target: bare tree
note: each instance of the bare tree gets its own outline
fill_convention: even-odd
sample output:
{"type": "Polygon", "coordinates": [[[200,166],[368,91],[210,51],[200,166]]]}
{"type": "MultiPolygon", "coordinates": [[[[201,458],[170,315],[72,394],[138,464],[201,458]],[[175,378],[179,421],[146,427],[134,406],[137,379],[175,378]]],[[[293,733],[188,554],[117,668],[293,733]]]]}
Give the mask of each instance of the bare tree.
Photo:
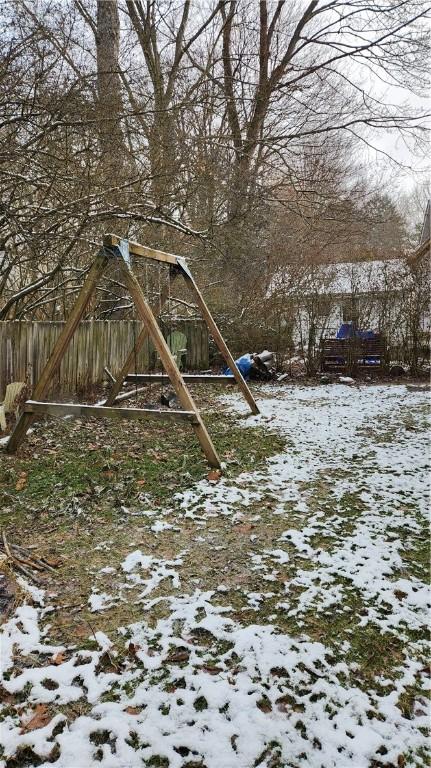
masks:
{"type": "Polygon", "coordinates": [[[300,144],[324,134],[343,131],[356,134],[361,126],[410,130],[422,125],[421,116],[410,108],[406,111],[388,104],[366,89],[364,73],[424,93],[427,67],[423,60],[428,42],[424,21],[428,8],[421,0],[367,3],[362,0],[323,2],[316,0],[306,3],[287,4],[282,0],[273,5],[264,0],[258,4],[260,18],[256,19],[257,4],[241,0],[227,0],[220,8],[223,24],[223,89],[234,156],[230,215],[236,217],[244,211],[254,190],[259,167],[275,155],[285,164],[300,144]]]}
{"type": "MultiPolygon", "coordinates": [[[[150,0],[42,0],[37,7],[25,0],[12,0],[5,11],[11,31],[1,55],[0,94],[3,122],[0,126],[2,209],[0,222],[2,317],[58,316],[67,311],[85,272],[92,251],[106,226],[164,248],[191,253],[219,311],[257,312],[272,272],[290,254],[309,259],[342,251],[345,243],[363,243],[367,224],[359,225],[371,192],[358,167],[347,174],[359,126],[413,129],[417,116],[393,109],[362,89],[363,68],[417,90],[424,71],[425,36],[421,28],[426,6],[419,0],[383,0],[368,6],[364,0],[298,3],[239,0],[211,0],[197,8],[187,0],[178,3],[150,0]]],[[[115,285],[116,304],[124,304],[124,287],[115,285]]]]}
{"type": "MultiPolygon", "coordinates": [[[[193,104],[196,94],[208,71],[208,65],[195,69],[194,76],[190,77],[188,55],[216,16],[220,3],[206,13],[202,11],[198,14],[198,22],[191,27],[190,18],[191,0],[183,0],[179,10],[172,10],[169,3],[165,4],[150,0],[126,0],[127,10],[143,56],[151,91],[146,93],[148,100],[145,109],[140,111],[141,122],[147,139],[153,184],[153,198],[157,208],[172,205],[172,192],[175,188],[175,176],[179,173],[181,153],[178,146],[178,120],[182,110],[193,104]]],[[[138,100],[134,98],[135,106],[138,100]]]]}
{"type": "MultiPolygon", "coordinates": [[[[112,180],[120,175],[125,165],[125,161],[128,154],[121,127],[121,121],[123,110],[121,82],[119,74],[120,24],[117,0],[97,0],[97,27],[92,26],[96,43],[98,114],[103,166],[107,184],[112,186],[112,180]]],[[[81,3],[76,4],[86,18],[90,18],[81,3]]]]}

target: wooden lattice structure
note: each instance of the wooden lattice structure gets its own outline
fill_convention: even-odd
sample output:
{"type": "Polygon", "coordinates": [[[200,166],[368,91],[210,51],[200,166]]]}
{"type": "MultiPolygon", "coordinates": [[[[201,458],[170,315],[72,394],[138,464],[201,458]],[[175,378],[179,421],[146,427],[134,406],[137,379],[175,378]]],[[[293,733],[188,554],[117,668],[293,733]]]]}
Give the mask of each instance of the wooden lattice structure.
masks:
{"type": "Polygon", "coordinates": [[[74,306],[34,389],[32,399],[26,401],[6,447],[7,452],[12,453],[18,449],[34,419],[40,414],[65,415],[135,419],[150,419],[189,422],[193,428],[210,466],[220,467],[220,461],[204,423],[187,386],[191,381],[232,380],[232,376],[226,377],[191,377],[182,375],[157,322],[155,312],[160,313],[170,294],[170,285],[179,275],[185,280],[216,344],[253,413],[259,413],[258,407],[227,346],[200,292],[184,258],[157,250],[109,234],[104,237],[103,245],[90,270],[74,306]],[[121,370],[113,382],[108,396],[103,405],[68,404],[47,402],[44,398],[57,369],[96,289],[98,282],[106,270],[114,262],[119,266],[126,285],[143,326],[121,370]],[[165,373],[161,378],[170,382],[181,405],[181,410],[156,410],[148,408],[118,408],[113,406],[121,399],[120,391],[126,380],[152,381],[151,374],[130,375],[137,354],[147,339],[151,340],[158,354],[165,373]],[[132,266],[132,259],[148,259],[167,265],[169,272],[169,287],[163,291],[156,308],[152,309],[148,303],[132,266]]]}

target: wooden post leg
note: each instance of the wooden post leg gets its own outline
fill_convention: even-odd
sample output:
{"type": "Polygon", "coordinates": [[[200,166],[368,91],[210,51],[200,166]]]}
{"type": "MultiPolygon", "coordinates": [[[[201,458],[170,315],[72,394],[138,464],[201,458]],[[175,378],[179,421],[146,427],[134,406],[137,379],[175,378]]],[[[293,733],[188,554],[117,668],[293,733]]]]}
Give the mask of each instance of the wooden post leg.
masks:
{"type": "MultiPolygon", "coordinates": [[[[132,368],[136,357],[139,353],[148,337],[148,330],[145,325],[137,337],[135,345],[131,350],[124,364],[116,378],[104,403],[105,406],[112,406],[122,387],[125,379],[132,368]]],[[[170,286],[163,288],[157,308],[152,307],[152,312],[155,316],[157,309],[161,312],[170,294],[170,286]]],[[[171,285],[177,273],[177,272],[172,268],[170,275],[171,285]]]]}
{"type": "Polygon", "coordinates": [[[183,408],[188,411],[193,411],[196,417],[196,422],[193,426],[203,451],[210,465],[220,469],[220,460],[203,421],[195,404],[186,386],[173,356],[172,355],[136,277],[128,264],[122,259],[121,263],[127,287],[135,304],[137,311],[148,330],[149,335],[155,346],[168,376],[183,408]]]}
{"type": "Polygon", "coordinates": [[[181,260],[178,258],[178,262],[181,267],[184,278],[187,284],[191,290],[206,322],[208,328],[220,352],[231,371],[253,414],[259,414],[259,409],[247,384],[237,366],[212,316],[198,287],[188,269],[181,264],[181,260]]]}
{"type": "MultiPolygon", "coordinates": [[[[108,254],[101,251],[95,260],[89,272],[71,313],[40,376],[33,393],[33,400],[41,400],[47,391],[53,375],[59,366],[68,346],[72,336],[82,317],[99,280],[105,269],[110,258],[108,254]]],[[[36,415],[32,413],[22,412],[17,422],[6,447],[7,453],[14,453],[24,439],[28,429],[36,415]]]]}

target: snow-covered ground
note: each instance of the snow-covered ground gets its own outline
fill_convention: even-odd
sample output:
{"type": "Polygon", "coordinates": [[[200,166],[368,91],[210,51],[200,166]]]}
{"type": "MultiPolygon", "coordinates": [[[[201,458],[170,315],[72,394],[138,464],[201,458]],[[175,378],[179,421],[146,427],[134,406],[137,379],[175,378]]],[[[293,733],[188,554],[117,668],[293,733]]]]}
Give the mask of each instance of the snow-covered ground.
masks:
{"type": "MultiPolygon", "coordinates": [[[[26,692],[20,712],[5,705],[1,736],[5,760],[27,746],[47,765],[63,768],[131,768],[148,765],[175,768],[285,768],[328,768],[426,765],[426,630],[431,597],[414,560],[426,528],[429,496],[429,445],[424,412],[427,396],[397,386],[262,389],[261,415],[238,422],[245,427],[264,425],[286,437],[286,451],[271,458],[264,469],[211,483],[205,480],[175,498],[173,505],[148,517],[154,537],[171,536],[184,519],[194,526],[196,540],[204,543],[215,519],[231,525],[253,520],[243,546],[249,572],[262,586],[252,591],[229,583],[229,571],[222,571],[218,587],[207,589],[203,572],[189,595],[183,592],[180,573],[191,553],[183,549],[168,561],[133,546],[126,559],[103,570],[111,588],[108,594],[96,582],[88,600],[94,615],[127,598],[130,590],[142,606],[142,620],[111,634],[95,633],[98,649],[62,648],[50,645],[44,596],[36,591],[4,627],[2,650],[3,687],[7,694],[26,692]],[[388,666],[371,681],[362,666],[365,653],[356,647],[357,636],[373,638],[388,666]],[[37,704],[47,705],[50,720],[39,728],[25,729],[37,704]],[[259,545],[260,531],[272,528],[264,507],[269,498],[277,535],[270,545],[259,545]],[[243,607],[230,605],[242,589],[243,607]],[[154,608],[161,608],[156,621],[145,619],[154,608]],[[412,700],[408,712],[402,703],[408,695],[412,700]]],[[[247,410],[237,394],[224,398],[224,405],[241,415],[247,410]]]]}

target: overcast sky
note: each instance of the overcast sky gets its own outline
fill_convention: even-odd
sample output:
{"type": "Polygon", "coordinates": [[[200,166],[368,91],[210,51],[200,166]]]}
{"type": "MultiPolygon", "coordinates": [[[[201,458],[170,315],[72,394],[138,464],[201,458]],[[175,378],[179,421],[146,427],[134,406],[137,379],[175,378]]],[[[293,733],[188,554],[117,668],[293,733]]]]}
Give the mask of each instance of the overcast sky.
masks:
{"type": "MultiPolygon", "coordinates": [[[[399,131],[392,131],[381,129],[370,129],[363,134],[365,139],[371,144],[373,148],[364,146],[364,155],[371,174],[375,168],[375,174],[386,173],[392,176],[396,173],[396,182],[400,192],[410,192],[418,184],[423,184],[430,181],[431,163],[430,143],[429,137],[425,147],[423,138],[420,146],[415,146],[416,142],[412,136],[401,135],[399,131]]],[[[362,69],[361,76],[367,80],[370,92],[387,104],[402,105],[408,104],[414,112],[431,115],[431,93],[429,89],[426,96],[419,96],[411,91],[397,86],[383,83],[370,69],[358,67],[362,69]]],[[[431,121],[429,117],[421,122],[431,130],[431,121]]],[[[429,26],[431,32],[431,20],[429,26]]]]}
{"type": "MultiPolygon", "coordinates": [[[[377,130],[367,137],[380,152],[365,147],[364,151],[367,161],[376,165],[377,173],[379,168],[386,168],[388,173],[393,169],[397,171],[397,181],[400,192],[410,192],[418,183],[423,184],[426,180],[430,181],[431,166],[430,161],[430,144],[428,139],[428,151],[425,157],[422,150],[414,146],[413,138],[402,136],[399,132],[382,130],[377,130]],[[389,155],[396,162],[391,162],[385,155],[389,155]],[[397,168],[396,163],[404,166],[397,168]]],[[[410,103],[416,107],[421,107],[431,113],[431,99],[421,99],[413,94],[403,91],[403,98],[408,97],[410,103]]],[[[431,122],[428,117],[428,129],[431,129],[431,122]]],[[[394,93],[394,100],[400,94],[394,93]]],[[[400,89],[392,89],[396,92],[400,89]]]]}

